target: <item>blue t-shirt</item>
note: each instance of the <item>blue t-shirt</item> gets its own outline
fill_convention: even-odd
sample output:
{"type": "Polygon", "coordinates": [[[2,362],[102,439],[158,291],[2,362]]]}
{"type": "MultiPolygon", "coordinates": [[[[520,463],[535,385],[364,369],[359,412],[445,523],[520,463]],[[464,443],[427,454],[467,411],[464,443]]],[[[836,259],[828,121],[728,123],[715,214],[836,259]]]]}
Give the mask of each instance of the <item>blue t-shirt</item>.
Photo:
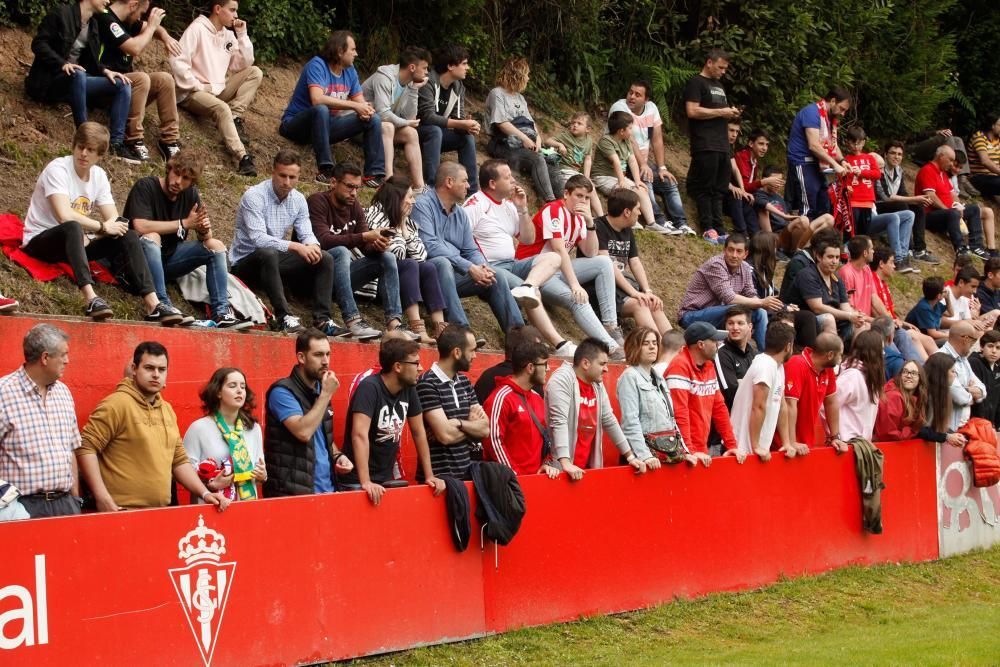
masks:
{"type": "MultiPolygon", "coordinates": [[[[282,122],[286,122],[299,113],[312,107],[309,91],[309,87],[316,86],[322,89],[324,95],[343,100],[347,100],[363,93],[356,69],[352,66],[344,69],[339,77],[334,75],[325,60],[319,56],[315,56],[306,63],[297,82],[288,106],[283,114],[282,122]]],[[[330,110],[333,116],[350,112],[346,110],[330,110]]]]}
{"type": "MultiPolygon", "coordinates": [[[[314,493],[329,493],[335,491],[332,479],[329,452],[322,427],[317,429],[313,436],[312,441],[315,453],[314,480],[314,493]]],[[[269,408],[281,422],[293,416],[300,416],[304,414],[299,402],[289,390],[283,387],[277,387],[269,395],[269,408]]],[[[315,389],[319,390],[318,382],[315,389]]]]}
{"type": "MultiPolygon", "coordinates": [[[[767,192],[764,188],[759,188],[754,195],[754,207],[758,210],[765,210],[768,204],[773,206],[782,212],[787,214],[787,206],[784,199],[779,194],[767,192]]],[[[788,221],[768,211],[768,215],[773,233],[781,232],[788,225],[788,221]]]]}
{"type": "Polygon", "coordinates": [[[816,103],[812,103],[799,111],[795,117],[790,130],[788,144],[786,153],[788,162],[794,165],[799,165],[809,162],[814,162],[815,158],[809,149],[808,141],[805,133],[805,129],[820,129],[821,123],[819,109],[816,103]]]}
{"type": "Polygon", "coordinates": [[[943,315],[947,308],[946,304],[943,299],[933,306],[930,305],[925,298],[922,298],[906,316],[906,322],[912,324],[924,333],[931,329],[940,329],[941,320],[943,315]]]}

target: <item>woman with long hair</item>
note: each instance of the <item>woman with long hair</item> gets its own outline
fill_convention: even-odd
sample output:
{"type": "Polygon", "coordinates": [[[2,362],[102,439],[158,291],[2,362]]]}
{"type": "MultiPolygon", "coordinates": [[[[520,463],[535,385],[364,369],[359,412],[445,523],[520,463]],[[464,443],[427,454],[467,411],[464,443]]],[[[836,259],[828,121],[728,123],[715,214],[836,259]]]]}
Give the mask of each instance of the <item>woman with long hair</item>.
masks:
{"type": "Polygon", "coordinates": [[[621,424],[622,429],[635,455],[644,462],[650,471],[660,467],[662,459],[667,462],[678,462],[683,459],[693,464],[699,460],[690,454],[685,447],[676,423],[670,392],[662,375],[652,368],[659,355],[660,335],[655,329],[640,326],[633,329],[626,338],[624,344],[627,366],[615,386],[622,416],[621,424]]]}
{"type": "Polygon", "coordinates": [[[843,361],[837,381],[837,401],[840,407],[840,438],[845,441],[858,437],[872,439],[880,399],[883,394],[885,381],[884,354],[884,342],[881,334],[870,330],[860,333],[855,340],[851,353],[843,361]]]}
{"type": "Polygon", "coordinates": [[[199,394],[205,416],[192,423],[184,437],[184,446],[191,462],[208,489],[213,492],[221,492],[231,500],[249,500],[259,498],[256,483],[268,479],[263,454],[262,431],[254,415],[256,408],[254,393],[247,384],[245,374],[237,368],[226,367],[216,370],[199,394]]]}
{"type": "Polygon", "coordinates": [[[418,227],[409,219],[415,199],[409,180],[403,175],[394,175],[386,180],[376,192],[370,205],[366,211],[366,219],[370,229],[387,229],[393,234],[387,249],[397,257],[401,305],[408,322],[401,327],[417,335],[421,343],[431,344],[447,324],[444,318],[445,303],[441,290],[437,271],[433,264],[427,262],[427,251],[418,234],[418,227]],[[420,313],[421,302],[430,314],[433,325],[433,334],[429,336],[420,313]]]}
{"type": "MultiPolygon", "coordinates": [[[[880,402],[873,436],[875,441],[899,441],[917,438],[935,442],[946,442],[955,446],[964,446],[965,438],[961,434],[937,430],[927,423],[927,416],[929,412],[929,383],[923,368],[914,361],[906,361],[896,376],[886,384],[883,398],[880,402]]],[[[942,368],[935,369],[932,365],[932,371],[936,374],[944,373],[947,381],[948,370],[941,370],[948,363],[944,358],[934,363],[942,368]]],[[[950,397],[945,382],[945,398],[950,406],[950,397]]],[[[954,361],[949,355],[941,355],[950,359],[952,368],[954,361]]]]}
{"type": "Polygon", "coordinates": [[[952,383],[957,379],[957,374],[954,368],[955,360],[950,354],[939,352],[930,356],[924,366],[924,372],[927,378],[927,413],[925,417],[925,424],[933,431],[939,434],[949,436],[942,438],[928,438],[940,442],[946,442],[954,446],[965,446],[965,437],[952,431],[951,427],[952,415],[954,407],[950,390],[952,383]]]}
{"type": "MultiPolygon", "coordinates": [[[[749,241],[747,262],[750,266],[755,289],[760,299],[778,295],[778,291],[774,285],[774,279],[777,263],[777,252],[779,236],[772,232],[761,231],[754,235],[749,241]]],[[[797,305],[785,303],[784,309],[793,314],[796,337],[796,345],[800,348],[814,346],[817,333],[816,315],[811,310],[801,310],[797,305]]]]}
{"type": "Polygon", "coordinates": [[[507,161],[512,170],[530,173],[538,196],[547,203],[557,199],[552,189],[548,168],[542,150],[543,142],[541,134],[531,115],[523,93],[527,86],[530,76],[530,67],[526,59],[518,57],[505,61],[497,75],[496,87],[491,90],[485,102],[486,130],[490,138],[487,148],[489,156],[507,161]]]}

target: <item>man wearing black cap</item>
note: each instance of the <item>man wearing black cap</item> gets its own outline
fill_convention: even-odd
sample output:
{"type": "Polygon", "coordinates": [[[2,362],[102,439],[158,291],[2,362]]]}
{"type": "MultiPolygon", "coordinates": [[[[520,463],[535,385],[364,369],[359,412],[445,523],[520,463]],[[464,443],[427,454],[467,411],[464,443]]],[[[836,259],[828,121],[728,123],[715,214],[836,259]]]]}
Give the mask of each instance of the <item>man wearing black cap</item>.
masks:
{"type": "Polygon", "coordinates": [[[707,322],[698,321],[692,323],[685,331],[684,336],[686,345],[672,361],[666,372],[666,380],[670,390],[677,424],[684,442],[690,453],[707,466],[712,462],[707,449],[709,434],[713,425],[720,436],[727,456],[735,456],[741,464],[745,459],[745,454],[739,451],[723,396],[720,391],[714,363],[719,343],[727,338],[727,332],[719,330],[707,322]]]}

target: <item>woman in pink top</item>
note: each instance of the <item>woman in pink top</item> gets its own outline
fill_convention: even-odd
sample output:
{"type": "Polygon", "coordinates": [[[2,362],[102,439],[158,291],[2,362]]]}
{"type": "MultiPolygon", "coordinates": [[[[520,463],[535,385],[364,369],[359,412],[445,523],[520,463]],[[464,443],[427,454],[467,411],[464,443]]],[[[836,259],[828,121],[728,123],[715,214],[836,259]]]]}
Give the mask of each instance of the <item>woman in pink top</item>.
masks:
{"type": "Polygon", "coordinates": [[[878,412],[878,404],[883,394],[885,381],[883,338],[879,333],[869,330],[858,335],[854,342],[852,351],[842,364],[837,380],[837,390],[836,395],[840,408],[840,439],[846,441],[856,437],[861,437],[871,440],[878,412]]]}

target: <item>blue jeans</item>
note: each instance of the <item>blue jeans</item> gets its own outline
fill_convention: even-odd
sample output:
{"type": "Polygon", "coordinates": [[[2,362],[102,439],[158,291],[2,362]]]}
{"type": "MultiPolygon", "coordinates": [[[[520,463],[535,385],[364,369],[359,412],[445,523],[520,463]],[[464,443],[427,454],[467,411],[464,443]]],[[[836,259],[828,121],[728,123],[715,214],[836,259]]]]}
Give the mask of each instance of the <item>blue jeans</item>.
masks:
{"type": "Polygon", "coordinates": [[[455,130],[432,125],[420,125],[417,129],[420,142],[424,180],[429,187],[434,187],[442,151],[457,151],[458,160],[466,169],[469,180],[469,194],[478,191],[478,167],[476,157],[476,143],[473,135],[455,130]]]}
{"type": "Polygon", "coordinates": [[[894,344],[898,350],[906,361],[913,361],[923,365],[917,352],[917,345],[912,339],[907,331],[898,327],[894,334],[894,344]]]}
{"type": "Polygon", "coordinates": [[[486,300],[503,331],[509,331],[511,327],[524,324],[523,318],[510,290],[509,278],[517,278],[503,269],[496,269],[496,282],[489,286],[480,286],[466,275],[457,275],[453,266],[448,258],[440,256],[427,260],[436,267],[442,294],[446,302],[447,320],[450,323],[468,326],[469,322],[461,302],[461,297],[474,295],[486,300]]]}
{"type": "Polygon", "coordinates": [[[876,214],[871,216],[867,225],[858,227],[858,233],[875,238],[884,232],[887,236],[897,262],[907,258],[915,217],[914,213],[908,209],[903,211],[876,214]]]}
{"type": "MultiPolygon", "coordinates": [[[[569,287],[558,273],[539,287],[543,302],[547,306],[558,305],[570,311],[581,330],[589,337],[597,338],[613,348],[617,344],[604,328],[591,303],[577,304],[569,287]]],[[[491,267],[508,271],[513,275],[508,277],[508,282],[512,288],[521,285],[533,267],[534,257],[518,260],[503,260],[491,263],[491,267]]]]}
{"type": "MultiPolygon", "coordinates": [[[[718,329],[723,329],[725,322],[725,316],[731,305],[712,306],[701,310],[685,312],[679,320],[680,325],[685,328],[698,321],[708,322],[718,329]]],[[[758,351],[765,350],[765,337],[768,320],[767,312],[761,308],[752,309],[751,317],[753,329],[752,335],[757,347],[758,351]]]]}
{"type": "Polygon", "coordinates": [[[363,172],[367,176],[381,176],[385,174],[384,151],[381,134],[381,119],[377,114],[367,121],[362,120],[355,112],[341,113],[333,116],[330,108],[324,105],[316,105],[300,112],[290,119],[281,123],[278,134],[299,144],[312,143],[317,166],[321,168],[331,168],[334,164],[330,144],[345,140],[362,133],[365,159],[363,172]]]}
{"type": "Polygon", "coordinates": [[[354,259],[351,250],[344,246],[337,246],[326,250],[334,260],[334,274],[333,297],[340,308],[345,322],[350,321],[359,316],[359,311],[352,291],[375,278],[379,278],[379,294],[382,298],[384,311],[387,322],[394,318],[401,320],[400,291],[396,256],[390,252],[377,253],[354,259]]]}
{"type": "Polygon", "coordinates": [[[149,269],[155,292],[160,302],[172,305],[166,290],[166,281],[185,275],[201,266],[206,266],[206,277],[212,315],[219,318],[228,312],[228,273],[225,252],[214,252],[206,248],[201,242],[193,241],[178,244],[173,254],[164,259],[160,245],[146,239],[141,239],[141,245],[149,269]]]}
{"type": "Polygon", "coordinates": [[[119,144],[124,142],[125,129],[131,103],[131,86],[117,79],[113,84],[106,76],[88,76],[84,71],[76,71],[71,79],[68,101],[72,109],[74,123],[77,127],[88,120],[88,104],[105,103],[110,99],[110,144],[119,144]]]}
{"type": "Polygon", "coordinates": [[[688,224],[682,201],[677,184],[660,178],[658,169],[655,165],[650,164],[653,174],[653,180],[645,182],[649,191],[655,220],[659,223],[668,218],[662,212],[657,200],[657,196],[662,198],[671,222],[677,227],[688,224]]]}

